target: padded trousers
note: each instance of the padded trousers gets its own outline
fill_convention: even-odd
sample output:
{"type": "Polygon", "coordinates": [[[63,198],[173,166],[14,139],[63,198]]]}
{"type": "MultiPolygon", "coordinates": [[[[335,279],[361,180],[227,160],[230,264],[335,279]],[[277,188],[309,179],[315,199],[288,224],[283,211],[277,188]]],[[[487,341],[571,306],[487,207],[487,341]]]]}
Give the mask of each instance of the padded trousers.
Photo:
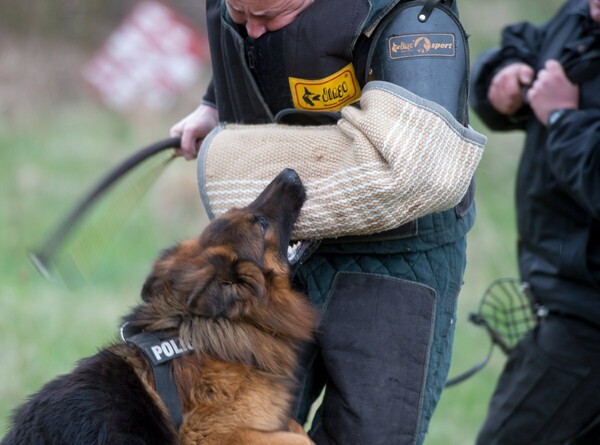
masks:
{"type": "Polygon", "coordinates": [[[299,422],[305,422],[311,404],[325,387],[323,400],[313,420],[310,435],[318,445],[393,445],[422,443],[431,417],[446,381],[451,357],[456,315],[456,302],[465,269],[466,239],[461,240],[427,250],[393,254],[333,254],[317,251],[298,271],[297,278],[315,305],[323,311],[315,342],[307,346],[300,375],[302,395],[296,415],[299,422]]]}

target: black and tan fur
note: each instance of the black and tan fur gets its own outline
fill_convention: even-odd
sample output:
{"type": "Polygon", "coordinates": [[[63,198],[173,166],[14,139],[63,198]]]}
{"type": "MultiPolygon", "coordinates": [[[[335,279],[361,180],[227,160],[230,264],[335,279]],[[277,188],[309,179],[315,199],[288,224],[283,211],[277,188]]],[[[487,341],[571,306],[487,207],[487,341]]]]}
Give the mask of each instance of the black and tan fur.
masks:
{"type": "Polygon", "coordinates": [[[114,344],[81,361],[72,373],[61,376],[46,385],[15,412],[12,426],[2,444],[235,444],[308,445],[312,443],[297,424],[290,422],[290,411],[295,384],[294,375],[299,343],[310,339],[315,323],[315,313],[304,297],[292,289],[286,252],[292,228],[305,198],[305,191],[297,175],[291,170],[284,170],[252,204],[243,209],[235,209],[211,222],[199,238],[185,241],[166,251],[155,263],[143,287],[141,304],[125,317],[130,326],[141,330],[168,332],[194,344],[194,352],[173,360],[173,373],[182,406],[183,423],[177,432],[153,385],[152,369],[139,349],[126,343],[114,344]]]}

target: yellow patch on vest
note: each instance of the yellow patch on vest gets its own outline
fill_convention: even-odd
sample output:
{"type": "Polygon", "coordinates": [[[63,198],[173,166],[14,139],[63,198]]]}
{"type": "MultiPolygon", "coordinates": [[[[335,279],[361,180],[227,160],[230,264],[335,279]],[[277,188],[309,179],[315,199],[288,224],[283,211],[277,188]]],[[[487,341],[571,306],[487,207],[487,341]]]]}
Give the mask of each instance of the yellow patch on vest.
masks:
{"type": "Polygon", "coordinates": [[[344,106],[352,103],[356,101],[360,98],[361,90],[357,80],[353,65],[350,63],[339,71],[323,79],[311,80],[289,77],[289,83],[292,97],[295,108],[303,110],[324,111],[338,111],[344,106]]]}

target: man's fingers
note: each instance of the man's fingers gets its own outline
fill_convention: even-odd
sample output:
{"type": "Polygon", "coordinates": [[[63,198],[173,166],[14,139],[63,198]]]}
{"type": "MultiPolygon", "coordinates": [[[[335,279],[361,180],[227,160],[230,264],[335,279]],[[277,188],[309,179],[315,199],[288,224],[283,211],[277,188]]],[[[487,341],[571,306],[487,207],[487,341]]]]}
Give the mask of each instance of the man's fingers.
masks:
{"type": "Polygon", "coordinates": [[[197,157],[199,147],[202,140],[201,138],[198,138],[197,133],[193,131],[184,131],[181,140],[181,147],[183,155],[186,160],[191,160],[197,157]]]}
{"type": "Polygon", "coordinates": [[[522,65],[519,70],[518,76],[518,80],[520,84],[526,86],[530,85],[533,81],[534,79],[534,72],[532,68],[527,65],[522,65]]]}
{"type": "Polygon", "coordinates": [[[545,68],[550,71],[563,71],[562,66],[558,61],[551,59],[545,62],[545,68]]]}
{"type": "Polygon", "coordinates": [[[184,121],[182,120],[177,123],[171,127],[170,132],[169,132],[171,137],[181,137],[183,133],[184,127],[184,121]]]}

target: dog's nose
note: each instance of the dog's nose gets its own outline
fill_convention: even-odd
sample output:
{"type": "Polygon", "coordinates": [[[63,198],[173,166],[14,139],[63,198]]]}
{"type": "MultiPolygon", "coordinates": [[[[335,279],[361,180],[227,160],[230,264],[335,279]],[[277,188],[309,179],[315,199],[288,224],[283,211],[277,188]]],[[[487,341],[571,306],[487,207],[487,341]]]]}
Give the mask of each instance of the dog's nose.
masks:
{"type": "MultiPolygon", "coordinates": [[[[296,171],[290,168],[286,168],[280,172],[255,200],[247,207],[251,209],[258,210],[264,214],[273,215],[278,212],[288,213],[289,212],[297,213],[304,202],[306,198],[306,190],[299,176],[296,171]]],[[[295,213],[293,220],[298,216],[295,213]]]]}
{"type": "Polygon", "coordinates": [[[290,168],[285,168],[280,174],[285,178],[285,182],[287,185],[287,190],[291,192],[300,202],[300,206],[306,198],[306,190],[304,185],[299,175],[295,170],[290,168]]]}
{"type": "Polygon", "coordinates": [[[299,185],[303,184],[298,174],[295,170],[290,168],[286,168],[278,175],[287,182],[291,183],[292,184],[299,185]]]}
{"type": "Polygon", "coordinates": [[[306,191],[301,179],[298,174],[293,168],[287,168],[282,170],[272,182],[271,184],[276,188],[282,187],[282,190],[286,190],[286,193],[290,193],[298,198],[303,201],[306,196],[306,191]]]}

